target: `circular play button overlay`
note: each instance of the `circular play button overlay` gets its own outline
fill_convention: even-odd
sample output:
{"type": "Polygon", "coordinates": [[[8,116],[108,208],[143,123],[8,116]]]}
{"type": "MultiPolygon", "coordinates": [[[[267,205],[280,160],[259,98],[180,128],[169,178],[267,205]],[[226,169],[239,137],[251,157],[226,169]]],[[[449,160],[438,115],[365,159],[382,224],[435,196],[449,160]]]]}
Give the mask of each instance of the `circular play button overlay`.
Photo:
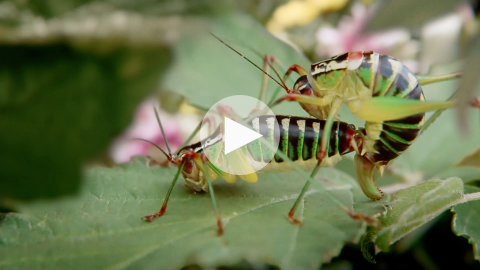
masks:
{"type": "Polygon", "coordinates": [[[219,101],[212,106],[204,117],[200,131],[200,135],[203,151],[212,165],[217,169],[230,174],[237,175],[246,175],[254,173],[267,166],[274,157],[277,151],[280,139],[280,127],[276,117],[270,108],[263,102],[253,97],[241,95],[236,95],[225,98],[219,101]]]}

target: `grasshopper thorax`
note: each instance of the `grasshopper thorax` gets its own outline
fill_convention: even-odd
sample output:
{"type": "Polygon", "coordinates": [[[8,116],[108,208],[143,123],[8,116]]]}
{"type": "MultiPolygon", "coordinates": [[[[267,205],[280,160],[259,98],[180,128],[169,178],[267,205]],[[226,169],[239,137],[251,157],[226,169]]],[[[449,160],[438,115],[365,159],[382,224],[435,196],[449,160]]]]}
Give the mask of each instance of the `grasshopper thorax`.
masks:
{"type": "Polygon", "coordinates": [[[174,162],[177,166],[181,166],[183,163],[183,167],[181,173],[184,179],[185,184],[188,188],[193,190],[197,192],[201,192],[208,191],[208,187],[207,182],[205,178],[204,172],[202,168],[199,167],[203,165],[202,157],[203,153],[202,146],[198,143],[193,145],[187,146],[179,150],[177,154],[174,162]]]}

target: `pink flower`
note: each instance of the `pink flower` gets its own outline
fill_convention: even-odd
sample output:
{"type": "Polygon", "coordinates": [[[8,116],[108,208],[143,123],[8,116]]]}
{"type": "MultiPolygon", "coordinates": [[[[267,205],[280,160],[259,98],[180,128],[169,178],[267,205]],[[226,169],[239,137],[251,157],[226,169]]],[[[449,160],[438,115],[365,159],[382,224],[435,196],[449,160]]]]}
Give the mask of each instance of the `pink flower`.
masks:
{"type": "Polygon", "coordinates": [[[320,59],[328,58],[349,51],[374,51],[378,53],[392,56],[400,60],[415,73],[417,64],[414,60],[419,50],[419,42],[411,39],[411,35],[407,29],[397,29],[367,34],[364,33],[364,29],[373,10],[358,2],[352,6],[351,12],[351,16],[344,16],[339,22],[338,27],[334,28],[329,26],[320,27],[316,34],[318,42],[316,52],[320,59]]]}
{"type": "MultiPolygon", "coordinates": [[[[117,163],[124,163],[130,161],[131,156],[144,156],[148,155],[154,158],[164,156],[153,146],[146,142],[135,140],[137,138],[148,140],[160,146],[167,152],[163,137],[154,112],[154,107],[159,108],[158,101],[153,98],[149,98],[142,103],[137,109],[132,124],[119,137],[115,139],[110,148],[110,154],[113,160],[117,163]]],[[[166,113],[161,110],[158,110],[168,142],[173,151],[181,145],[184,139],[181,132],[180,126],[179,116],[173,116],[166,113]]]]}

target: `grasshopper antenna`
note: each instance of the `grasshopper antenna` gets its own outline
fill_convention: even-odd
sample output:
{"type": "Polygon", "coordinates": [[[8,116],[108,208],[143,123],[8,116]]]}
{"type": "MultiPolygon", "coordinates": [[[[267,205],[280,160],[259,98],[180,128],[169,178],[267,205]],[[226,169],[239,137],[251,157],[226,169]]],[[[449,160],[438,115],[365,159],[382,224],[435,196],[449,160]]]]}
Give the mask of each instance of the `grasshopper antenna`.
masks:
{"type": "Polygon", "coordinates": [[[171,155],[167,154],[161,147],[151,141],[145,139],[137,138],[133,138],[133,140],[141,141],[149,143],[153,146],[160,150],[167,158],[167,159],[171,159],[171,155]]]}
{"type": "Polygon", "coordinates": [[[156,118],[161,130],[163,138],[168,150],[168,157],[172,157],[171,150],[166,137],[165,134],[162,123],[161,121],[157,110],[155,106],[154,109],[154,110],[156,118]]]}
{"type": "MultiPolygon", "coordinates": [[[[225,42],[217,36],[211,32],[209,33],[226,46],[232,50],[240,56],[249,62],[262,72],[269,77],[274,81],[280,86],[289,92],[290,92],[288,88],[282,80],[282,83],[281,83],[255,63],[249,59],[241,53],[225,42]]],[[[276,70],[275,73],[277,73],[276,70]]]]}

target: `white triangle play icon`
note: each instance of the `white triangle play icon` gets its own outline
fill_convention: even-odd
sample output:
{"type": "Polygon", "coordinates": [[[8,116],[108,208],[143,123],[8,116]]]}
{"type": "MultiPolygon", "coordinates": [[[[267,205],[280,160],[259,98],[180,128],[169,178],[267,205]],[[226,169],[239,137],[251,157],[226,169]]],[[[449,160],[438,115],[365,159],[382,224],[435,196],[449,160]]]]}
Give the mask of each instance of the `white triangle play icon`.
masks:
{"type": "Polygon", "coordinates": [[[225,132],[224,136],[225,150],[225,154],[227,154],[263,136],[262,135],[234,121],[226,117],[225,118],[225,132]]]}

